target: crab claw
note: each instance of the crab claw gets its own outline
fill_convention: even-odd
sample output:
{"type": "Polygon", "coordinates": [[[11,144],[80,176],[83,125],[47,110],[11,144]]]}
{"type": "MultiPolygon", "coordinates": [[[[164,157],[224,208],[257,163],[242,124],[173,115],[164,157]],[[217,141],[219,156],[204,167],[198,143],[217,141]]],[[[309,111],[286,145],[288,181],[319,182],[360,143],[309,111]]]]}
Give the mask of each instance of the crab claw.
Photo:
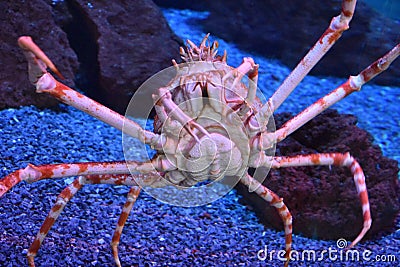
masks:
{"type": "Polygon", "coordinates": [[[18,45],[22,48],[25,55],[28,61],[29,65],[29,79],[35,86],[38,81],[43,75],[47,73],[47,67],[57,75],[60,79],[64,79],[63,75],[62,75],[51,61],[39,47],[35,44],[30,36],[22,36],[18,38],[18,45]]]}

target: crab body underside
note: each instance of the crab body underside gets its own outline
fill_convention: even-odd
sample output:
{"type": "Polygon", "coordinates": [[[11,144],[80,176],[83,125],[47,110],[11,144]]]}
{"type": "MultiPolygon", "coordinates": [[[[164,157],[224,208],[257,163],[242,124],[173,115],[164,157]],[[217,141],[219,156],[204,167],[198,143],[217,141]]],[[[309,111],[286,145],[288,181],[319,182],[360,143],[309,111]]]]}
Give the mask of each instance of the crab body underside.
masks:
{"type": "Polygon", "coordinates": [[[126,162],[92,162],[35,166],[30,164],[24,169],[17,170],[0,180],[0,197],[21,181],[34,182],[44,179],[78,176],[73,182],[61,192],[28,251],[29,266],[34,266],[34,259],[46,235],[69,200],[86,184],[123,184],[131,187],[112,239],[113,256],[117,266],[121,266],[118,255],[118,246],[122,230],[135,201],[142,188],[179,188],[195,197],[196,185],[205,183],[208,188],[218,183],[228,184],[230,189],[238,182],[243,183],[262,198],[276,208],[284,224],[286,258],[285,265],[289,265],[292,237],[292,216],[281,198],[261,184],[264,175],[252,176],[248,175],[248,168],[278,168],[296,166],[331,165],[347,167],[351,171],[361,203],[364,223],[360,233],[350,246],[350,248],[361,240],[370,227],[372,222],[364,174],[358,162],[348,153],[328,153],[283,157],[273,156],[275,145],[324,110],[353,92],[360,90],[361,86],[386,69],[400,54],[400,44],[355,76],[351,76],[348,80],[330,93],[320,99],[276,130],[272,115],[299,83],[342,34],[346,30],[354,12],[356,1],[343,0],[341,15],[333,18],[328,28],[304,58],[269,99],[265,103],[257,93],[258,65],[250,58],[244,58],[242,64],[236,68],[229,67],[226,62],[226,53],[222,56],[217,55],[217,42],[207,45],[208,34],[198,46],[188,40],[187,50],[181,49],[182,65],[173,61],[174,75],[153,96],[155,113],[154,132],[146,131],[127,116],[123,116],[84,96],[54,79],[46,69],[50,68],[53,72],[62,77],[56,68],[30,37],[20,37],[18,41],[29,62],[29,77],[39,93],[48,93],[65,103],[75,107],[97,118],[122,131],[125,136],[137,139],[153,148],[156,152],[154,157],[144,162],[135,161],[126,156],[126,162]]]}

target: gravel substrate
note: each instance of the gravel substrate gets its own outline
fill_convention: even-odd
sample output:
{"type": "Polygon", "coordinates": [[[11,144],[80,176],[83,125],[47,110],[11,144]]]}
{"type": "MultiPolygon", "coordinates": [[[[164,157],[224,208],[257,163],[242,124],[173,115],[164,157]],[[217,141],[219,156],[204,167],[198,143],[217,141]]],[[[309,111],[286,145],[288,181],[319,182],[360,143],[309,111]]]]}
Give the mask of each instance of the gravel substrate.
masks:
{"type": "MultiPolygon", "coordinates": [[[[268,229],[259,223],[254,213],[237,201],[240,197],[232,190],[228,195],[208,205],[194,208],[180,208],[161,203],[144,193],[141,194],[125,227],[120,246],[120,258],[124,266],[282,266],[276,255],[271,259],[259,260],[257,254],[267,246],[268,251],[284,249],[283,233],[268,229]]],[[[25,167],[29,163],[37,164],[86,161],[100,161],[123,160],[121,133],[103,123],[75,109],[62,105],[56,110],[40,110],[34,107],[25,107],[0,111],[0,178],[17,169],[25,167]]],[[[114,266],[109,243],[128,189],[124,186],[93,185],[84,187],[70,202],[46,238],[36,260],[37,266],[114,266]]],[[[26,252],[57,195],[72,179],[67,179],[42,181],[34,184],[20,183],[0,199],[0,266],[27,266],[26,252]]],[[[400,100],[400,88],[393,88],[369,85],[336,106],[340,111],[357,115],[360,121],[359,126],[371,132],[386,156],[400,160],[400,127],[398,117],[400,109],[395,103],[400,100]]],[[[343,254],[333,251],[330,258],[326,251],[323,261],[295,261],[290,266],[400,266],[400,230],[393,233],[376,240],[363,242],[356,247],[361,259],[357,262],[346,261],[343,254]],[[398,261],[387,263],[374,261],[375,257],[394,255],[398,261]],[[367,250],[372,253],[363,254],[372,260],[362,260],[362,253],[367,250]]],[[[297,112],[344,81],[341,79],[308,77],[278,111],[297,112]]],[[[164,10],[172,28],[184,39],[189,38],[198,43],[204,35],[195,25],[186,23],[194,17],[206,16],[206,13],[186,11],[164,10]]],[[[276,62],[254,56],[256,62],[260,64],[260,86],[268,96],[290,70],[276,62]]],[[[338,250],[336,241],[321,241],[294,235],[293,248],[301,253],[305,250],[315,250],[318,258],[323,250],[338,250]]],[[[234,66],[240,63],[243,56],[250,55],[219,39],[221,49],[228,49],[229,63],[234,66]]]]}

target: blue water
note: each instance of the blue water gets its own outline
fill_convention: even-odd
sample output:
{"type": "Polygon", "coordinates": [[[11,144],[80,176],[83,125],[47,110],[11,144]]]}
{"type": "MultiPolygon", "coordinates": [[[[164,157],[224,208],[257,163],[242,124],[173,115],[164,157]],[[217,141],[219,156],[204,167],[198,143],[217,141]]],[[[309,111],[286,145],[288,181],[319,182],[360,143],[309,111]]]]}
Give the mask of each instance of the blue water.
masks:
{"type": "Polygon", "coordinates": [[[365,2],[377,11],[389,18],[395,19],[396,20],[400,20],[400,1],[398,0],[368,0],[365,2]]]}

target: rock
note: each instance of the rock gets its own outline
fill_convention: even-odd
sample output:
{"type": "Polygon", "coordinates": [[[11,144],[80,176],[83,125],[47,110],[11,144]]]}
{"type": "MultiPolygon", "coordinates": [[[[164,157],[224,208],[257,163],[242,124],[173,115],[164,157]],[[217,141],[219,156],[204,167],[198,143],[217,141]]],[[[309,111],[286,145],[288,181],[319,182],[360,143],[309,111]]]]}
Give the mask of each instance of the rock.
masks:
{"type": "Polygon", "coordinates": [[[1,44],[0,55],[2,67],[0,74],[0,109],[25,105],[34,105],[40,107],[49,107],[57,105],[58,101],[51,97],[44,94],[36,94],[34,86],[28,81],[28,67],[26,59],[17,44],[18,37],[22,35],[30,35],[34,40],[48,55],[64,76],[70,78],[65,81],[70,87],[74,85],[73,81],[74,73],[77,69],[78,63],[75,53],[69,46],[67,36],[55,23],[52,18],[52,10],[43,0],[36,1],[0,1],[0,19],[1,23],[0,34],[1,44]]]}
{"type": "MultiPolygon", "coordinates": [[[[300,60],[318,39],[328,26],[332,17],[340,14],[341,0],[319,1],[315,0],[311,1],[294,0],[286,1],[284,5],[279,1],[254,0],[250,1],[244,0],[240,1],[206,1],[211,16],[201,22],[205,30],[226,40],[234,43],[243,49],[261,54],[267,57],[279,59],[291,69],[295,67],[300,60]]],[[[400,30],[400,22],[385,17],[368,6],[363,2],[358,2],[354,17],[350,24],[350,29],[344,33],[340,39],[329,52],[313,70],[310,74],[337,76],[346,78],[350,75],[354,75],[386,53],[398,42],[398,34],[400,30]]],[[[374,82],[381,84],[400,86],[400,63],[396,61],[386,72],[375,78],[374,82]]]]}
{"type": "Polygon", "coordinates": [[[202,11],[206,11],[208,8],[208,1],[186,1],[166,0],[153,0],[154,3],[161,7],[166,8],[182,9],[186,9],[202,11]]]}
{"type": "MultiPolygon", "coordinates": [[[[398,162],[383,156],[379,147],[373,144],[373,139],[370,134],[356,126],[357,119],[352,115],[343,115],[334,110],[328,110],[318,116],[277,145],[277,154],[286,156],[302,154],[330,152],[350,152],[358,161],[362,167],[365,174],[371,207],[373,222],[367,237],[374,237],[392,231],[395,227],[395,221],[400,209],[399,197],[400,191],[398,176],[398,162]]],[[[293,217],[293,229],[294,233],[318,239],[332,239],[345,238],[349,240],[354,239],[362,228],[362,214],[360,202],[358,198],[352,176],[348,168],[320,166],[318,167],[295,167],[271,170],[264,182],[266,186],[283,198],[293,217]]],[[[238,184],[237,190],[244,197],[244,201],[254,208],[261,221],[268,226],[282,230],[282,222],[275,209],[269,206],[266,202],[243,186],[238,184]]],[[[276,115],[277,128],[290,118],[290,113],[276,115]]]]}
{"type": "MultiPolygon", "coordinates": [[[[15,107],[32,104],[41,107],[56,105],[57,101],[48,96],[36,94],[34,89],[28,82],[26,61],[16,43],[19,35],[31,35],[35,41],[58,67],[65,77],[70,79],[66,81],[69,86],[74,86],[73,79],[76,78],[77,87],[90,97],[107,106],[123,114],[129,101],[137,88],[148,78],[162,69],[172,66],[171,59],[180,59],[179,46],[184,43],[172,32],[158,7],[151,0],[142,0],[127,3],[123,0],[108,2],[89,2],[81,0],[55,1],[48,0],[40,1],[26,3],[18,1],[0,3],[3,26],[0,31],[2,42],[1,56],[6,68],[0,73],[0,108],[15,107]]],[[[149,99],[150,106],[153,100],[149,99]]]]}
{"type": "Polygon", "coordinates": [[[182,43],[178,37],[173,33],[158,7],[151,0],[144,0],[129,2],[124,1],[90,2],[79,0],[69,0],[69,1],[53,4],[60,14],[66,9],[70,12],[72,19],[61,19],[59,22],[68,34],[70,39],[71,45],[76,51],[81,65],[80,74],[77,78],[77,85],[88,93],[90,97],[123,114],[135,90],[147,79],[164,68],[172,66],[171,60],[180,58],[179,47],[182,43]]]}

